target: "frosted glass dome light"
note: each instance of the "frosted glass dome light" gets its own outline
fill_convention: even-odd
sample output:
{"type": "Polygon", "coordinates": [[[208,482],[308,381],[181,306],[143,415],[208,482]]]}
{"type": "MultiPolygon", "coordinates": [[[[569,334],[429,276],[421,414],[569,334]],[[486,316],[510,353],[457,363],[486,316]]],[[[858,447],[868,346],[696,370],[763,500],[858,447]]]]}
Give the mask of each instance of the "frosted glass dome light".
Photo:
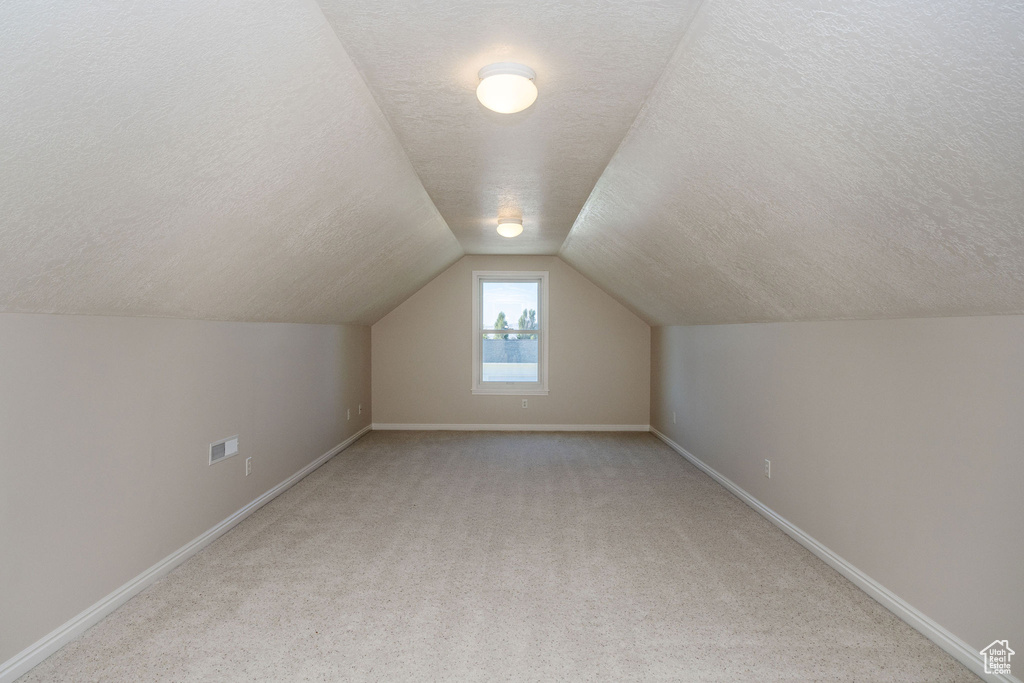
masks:
{"type": "Polygon", "coordinates": [[[535,71],[519,63],[494,63],[484,67],[477,73],[481,80],[476,91],[479,101],[487,108],[500,113],[510,114],[524,110],[532,105],[537,98],[538,91],[534,81],[536,77],[535,71]]]}
{"type": "Polygon", "coordinates": [[[497,232],[502,236],[508,238],[512,238],[517,236],[523,232],[522,218],[503,218],[498,219],[497,232]]]}

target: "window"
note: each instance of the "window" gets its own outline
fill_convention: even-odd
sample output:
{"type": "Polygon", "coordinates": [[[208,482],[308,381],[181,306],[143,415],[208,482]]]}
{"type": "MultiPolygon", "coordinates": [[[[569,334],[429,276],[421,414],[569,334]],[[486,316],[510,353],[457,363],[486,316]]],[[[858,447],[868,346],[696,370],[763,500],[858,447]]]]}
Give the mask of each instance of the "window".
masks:
{"type": "Polygon", "coordinates": [[[547,271],[509,272],[473,271],[473,383],[472,390],[474,394],[509,394],[547,395],[547,271]]]}

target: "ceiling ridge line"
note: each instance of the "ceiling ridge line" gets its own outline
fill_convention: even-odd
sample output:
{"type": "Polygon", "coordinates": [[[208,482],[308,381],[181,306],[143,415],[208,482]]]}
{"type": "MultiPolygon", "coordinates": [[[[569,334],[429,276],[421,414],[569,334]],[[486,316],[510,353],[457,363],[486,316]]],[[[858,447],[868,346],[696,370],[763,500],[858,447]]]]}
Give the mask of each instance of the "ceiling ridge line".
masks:
{"type": "Polygon", "coordinates": [[[595,181],[573,224],[560,245],[556,255],[561,256],[580,219],[586,212],[594,191],[610,165],[633,134],[642,118],[646,116],[649,109],[649,103],[667,77],[670,68],[694,38],[694,28],[704,20],[705,9],[711,0],[698,0],[691,16],[676,46],[663,66],[661,72],[644,97],[643,102],[636,115],[595,181]]]}
{"type": "Polygon", "coordinates": [[[388,114],[381,105],[378,96],[360,65],[351,55],[334,25],[324,12],[323,8],[317,0],[307,0],[307,3],[315,7],[317,11],[335,38],[341,50],[352,64],[375,106],[385,123],[393,138],[424,192],[430,200],[435,212],[448,229],[450,234],[457,242],[462,255],[466,254],[465,250],[443,215],[437,207],[434,198],[427,190],[417,168],[412,162],[407,147],[398,134],[397,130],[388,114]]]}

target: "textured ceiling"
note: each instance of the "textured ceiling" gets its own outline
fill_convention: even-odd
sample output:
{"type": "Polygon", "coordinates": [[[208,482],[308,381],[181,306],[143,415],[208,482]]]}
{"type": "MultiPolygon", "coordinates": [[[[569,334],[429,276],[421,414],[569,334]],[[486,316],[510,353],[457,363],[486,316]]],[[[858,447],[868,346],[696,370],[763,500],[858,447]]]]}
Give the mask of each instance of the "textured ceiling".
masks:
{"type": "Polygon", "coordinates": [[[474,2],[446,0],[320,0],[321,6],[388,117],[432,199],[468,253],[556,253],[584,203],[681,38],[697,6],[697,0],[529,0],[474,2]],[[498,61],[519,61],[536,70],[539,98],[531,108],[514,115],[495,114],[474,99],[479,68],[498,61]],[[497,216],[522,214],[525,233],[511,241],[495,233],[497,216]]]}
{"type": "Polygon", "coordinates": [[[118,0],[79,2],[8,0],[0,9],[0,310],[306,322],[374,322],[465,252],[558,254],[654,324],[1024,313],[1024,6],[1020,2],[727,0],[598,1],[278,0],[155,3],[118,0]],[[535,68],[540,95],[534,107],[510,117],[489,112],[475,101],[476,71],[490,62],[519,60],[535,68]],[[526,232],[512,241],[496,236],[495,217],[522,212],[526,232]]]}
{"type": "Polygon", "coordinates": [[[370,323],[376,320],[461,255],[462,250],[427,195],[389,125],[313,0],[177,0],[171,3],[94,0],[87,2],[10,0],[0,4],[0,270],[0,311],[138,315],[243,320],[370,323]]]}
{"type": "Polygon", "coordinates": [[[1024,312],[1024,4],[938,1],[809,2],[805,0],[706,1],[651,97],[588,200],[561,252],[566,260],[654,324],[677,324],[851,318],[939,316],[1024,312]]]}

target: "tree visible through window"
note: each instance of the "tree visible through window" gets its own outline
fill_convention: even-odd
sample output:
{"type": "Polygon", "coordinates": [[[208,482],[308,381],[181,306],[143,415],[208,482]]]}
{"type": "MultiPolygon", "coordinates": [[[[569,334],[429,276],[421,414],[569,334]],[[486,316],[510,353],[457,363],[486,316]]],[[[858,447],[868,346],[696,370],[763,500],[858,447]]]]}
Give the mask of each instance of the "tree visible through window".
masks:
{"type": "MultiPolygon", "coordinates": [[[[510,329],[507,322],[505,312],[499,312],[498,316],[494,325],[494,329],[499,330],[510,329]]],[[[508,340],[510,336],[506,334],[501,336],[501,339],[508,340]]]]}
{"type": "MultiPolygon", "coordinates": [[[[521,330],[537,330],[536,309],[524,309],[522,314],[519,318],[517,327],[513,328],[509,327],[506,314],[502,311],[499,312],[495,323],[493,329],[498,330],[514,329],[521,330]]],[[[511,335],[505,334],[500,337],[505,340],[512,339],[536,339],[538,335],[532,334],[528,335],[524,334],[511,335]]]]}
{"type": "MultiPolygon", "coordinates": [[[[532,309],[524,309],[522,314],[519,319],[517,329],[524,330],[537,330],[536,310],[532,309]]],[[[520,334],[516,336],[519,339],[536,339],[537,335],[526,335],[520,334]]]]}

